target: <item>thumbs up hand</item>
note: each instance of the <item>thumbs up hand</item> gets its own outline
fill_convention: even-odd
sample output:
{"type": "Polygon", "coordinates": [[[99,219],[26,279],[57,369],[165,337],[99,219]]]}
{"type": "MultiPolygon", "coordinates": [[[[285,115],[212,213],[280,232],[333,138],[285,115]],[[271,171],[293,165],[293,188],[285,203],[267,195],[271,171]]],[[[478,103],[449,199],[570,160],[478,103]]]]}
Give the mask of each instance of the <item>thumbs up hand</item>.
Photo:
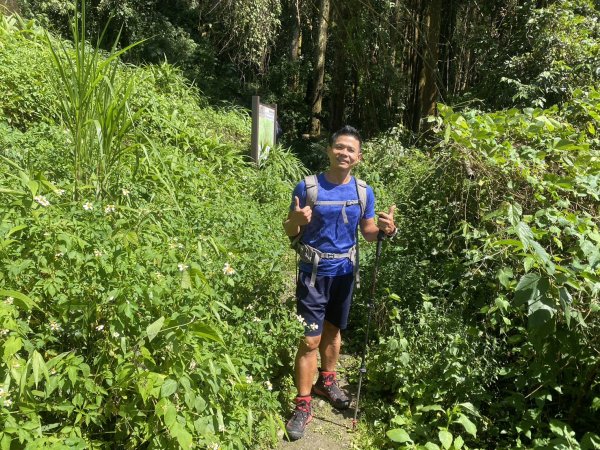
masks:
{"type": "Polygon", "coordinates": [[[300,207],[300,201],[298,196],[294,196],[295,204],[294,210],[291,214],[291,218],[297,226],[303,226],[307,224],[311,221],[312,215],[312,210],[310,206],[306,206],[303,208],[300,207]]]}
{"type": "Polygon", "coordinates": [[[395,234],[396,228],[394,221],[394,213],[397,205],[392,205],[387,213],[385,212],[378,212],[378,221],[377,225],[379,229],[383,231],[388,236],[395,234]]]}

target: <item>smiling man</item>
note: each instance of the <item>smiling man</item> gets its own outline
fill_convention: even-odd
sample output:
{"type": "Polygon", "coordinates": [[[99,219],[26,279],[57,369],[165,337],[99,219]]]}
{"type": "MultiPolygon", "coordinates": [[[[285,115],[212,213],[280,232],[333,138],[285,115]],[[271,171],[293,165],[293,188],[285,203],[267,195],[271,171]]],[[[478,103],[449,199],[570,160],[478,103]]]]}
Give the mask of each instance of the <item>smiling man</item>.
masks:
{"type": "Polygon", "coordinates": [[[296,291],[298,314],[305,322],[305,335],[299,345],[295,361],[295,383],[298,391],[292,416],[286,425],[288,436],[294,440],[302,437],[306,426],[312,418],[311,407],[312,393],[326,398],[337,409],[347,409],[350,404],[350,397],[339,388],[336,371],[341,341],[340,331],[346,328],[355,283],[358,277],[358,253],[357,248],[358,228],[367,241],[376,241],[380,230],[388,236],[395,235],[394,213],[395,205],[386,213],[378,213],[379,219],[375,224],[375,198],[371,188],[351,175],[351,171],[362,159],[362,140],[357,130],[347,125],[332,135],[328,149],[329,167],[326,172],[308,177],[296,186],[287,219],[284,223],[284,228],[301,260],[296,291]],[[322,359],[318,379],[313,386],[314,375],[317,371],[317,352],[322,359]]]}

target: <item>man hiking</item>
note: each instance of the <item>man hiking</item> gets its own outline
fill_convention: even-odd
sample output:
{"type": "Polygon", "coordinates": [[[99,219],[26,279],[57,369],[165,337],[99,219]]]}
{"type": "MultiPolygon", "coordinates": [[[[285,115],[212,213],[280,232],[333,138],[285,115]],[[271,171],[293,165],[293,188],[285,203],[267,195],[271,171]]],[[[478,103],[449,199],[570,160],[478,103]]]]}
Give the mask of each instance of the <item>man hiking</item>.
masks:
{"type": "Polygon", "coordinates": [[[329,167],[326,172],[306,178],[295,187],[289,212],[284,228],[301,260],[296,291],[298,315],[302,318],[305,325],[305,335],[299,344],[295,360],[295,381],[297,392],[293,414],[286,427],[289,438],[294,440],[302,437],[307,424],[312,419],[311,408],[312,393],[326,398],[337,409],[347,409],[351,399],[339,388],[336,376],[336,366],[339,355],[341,342],[340,330],[346,329],[358,265],[357,245],[358,227],[366,241],[376,241],[380,230],[388,236],[395,235],[394,213],[395,205],[386,213],[381,211],[376,225],[374,208],[375,202],[373,190],[363,182],[351,176],[351,171],[362,159],[360,134],[354,127],[346,126],[332,135],[328,149],[329,167]],[[317,371],[317,351],[322,359],[318,378],[313,387],[314,376],[317,371]]]}

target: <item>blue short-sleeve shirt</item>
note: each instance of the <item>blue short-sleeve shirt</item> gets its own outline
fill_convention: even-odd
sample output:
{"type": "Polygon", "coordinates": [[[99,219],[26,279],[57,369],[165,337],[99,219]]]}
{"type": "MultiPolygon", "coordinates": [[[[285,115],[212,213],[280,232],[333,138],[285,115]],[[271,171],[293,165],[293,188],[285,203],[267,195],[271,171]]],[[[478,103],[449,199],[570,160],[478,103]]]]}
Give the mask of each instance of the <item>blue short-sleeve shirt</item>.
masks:
{"type": "MultiPolygon", "coordinates": [[[[311,222],[306,226],[302,238],[303,242],[323,252],[338,253],[345,253],[350,250],[355,243],[357,227],[361,219],[360,215],[361,209],[359,204],[346,206],[346,212],[348,223],[344,223],[341,205],[316,205],[313,209],[311,222]]],[[[339,185],[328,182],[323,173],[317,175],[318,185],[317,201],[337,201],[358,200],[357,186],[353,176],[348,183],[339,185]]],[[[322,276],[329,276],[344,275],[353,272],[352,264],[348,258],[341,259],[322,259],[319,263],[317,275],[322,276]]],[[[367,200],[364,214],[361,218],[368,219],[375,217],[375,197],[371,187],[367,185],[367,200]]],[[[295,195],[299,198],[301,207],[306,206],[306,194],[305,181],[303,180],[294,188],[290,210],[295,207],[295,195]]],[[[301,261],[299,270],[312,273],[312,265],[301,261]]]]}

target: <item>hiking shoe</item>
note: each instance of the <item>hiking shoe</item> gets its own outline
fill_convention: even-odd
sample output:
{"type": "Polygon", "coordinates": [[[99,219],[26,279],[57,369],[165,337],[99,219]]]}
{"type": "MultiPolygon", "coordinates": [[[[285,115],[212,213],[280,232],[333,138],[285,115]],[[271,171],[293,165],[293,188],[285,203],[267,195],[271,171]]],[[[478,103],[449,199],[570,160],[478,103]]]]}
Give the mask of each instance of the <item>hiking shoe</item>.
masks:
{"type": "Polygon", "coordinates": [[[350,398],[339,388],[337,379],[336,378],[336,372],[328,372],[319,370],[319,376],[313,388],[313,393],[325,398],[337,409],[347,409],[350,405],[350,398]]]}
{"type": "Polygon", "coordinates": [[[297,440],[303,437],[306,426],[312,419],[311,408],[311,399],[310,395],[305,397],[296,397],[295,401],[296,405],[291,417],[286,426],[286,431],[290,440],[297,440]]]}

